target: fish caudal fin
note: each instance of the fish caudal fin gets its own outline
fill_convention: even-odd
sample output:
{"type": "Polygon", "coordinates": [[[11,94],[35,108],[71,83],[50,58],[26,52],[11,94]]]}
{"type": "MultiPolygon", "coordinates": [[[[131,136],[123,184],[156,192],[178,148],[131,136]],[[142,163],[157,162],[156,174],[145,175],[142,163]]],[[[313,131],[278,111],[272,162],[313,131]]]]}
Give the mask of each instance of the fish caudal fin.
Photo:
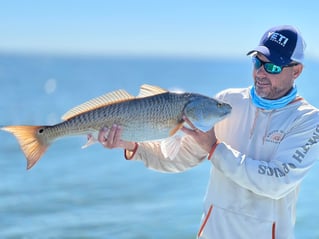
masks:
{"type": "Polygon", "coordinates": [[[44,127],[42,126],[7,126],[0,129],[11,133],[12,133],[17,139],[24,154],[27,160],[27,169],[30,169],[41,157],[45,152],[49,146],[50,144],[44,140],[44,139],[39,136],[39,131],[44,127]]]}

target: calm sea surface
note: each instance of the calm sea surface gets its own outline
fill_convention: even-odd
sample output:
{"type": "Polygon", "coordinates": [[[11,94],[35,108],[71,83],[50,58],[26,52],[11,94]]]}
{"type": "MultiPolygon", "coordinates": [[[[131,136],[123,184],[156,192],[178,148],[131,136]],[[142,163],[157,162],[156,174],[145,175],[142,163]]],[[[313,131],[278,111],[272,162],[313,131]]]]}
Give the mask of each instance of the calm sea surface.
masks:
{"type": "MultiPolygon", "coordinates": [[[[177,174],[163,174],[146,169],[142,162],[124,161],[122,150],[106,150],[97,144],[83,150],[81,146],[86,143],[86,136],[66,138],[56,142],[34,168],[26,172],[26,161],[14,137],[4,132],[0,132],[0,238],[24,239],[35,238],[115,238],[121,239],[166,238],[195,238],[199,226],[203,199],[209,175],[210,163],[206,162],[186,172],[177,174]]],[[[53,124],[60,121],[60,116],[72,107],[101,94],[121,88],[136,95],[140,85],[146,83],[156,85],[169,89],[177,89],[212,95],[225,88],[234,87],[244,87],[251,84],[251,66],[249,58],[235,59],[191,59],[112,57],[79,57],[0,54],[0,125],[23,124],[53,124]]],[[[319,238],[319,191],[317,187],[319,183],[318,164],[310,171],[303,184],[298,205],[296,233],[297,238],[319,238]]],[[[319,108],[318,84],[319,72],[319,62],[310,61],[306,63],[303,75],[297,81],[299,93],[319,108]]]]}

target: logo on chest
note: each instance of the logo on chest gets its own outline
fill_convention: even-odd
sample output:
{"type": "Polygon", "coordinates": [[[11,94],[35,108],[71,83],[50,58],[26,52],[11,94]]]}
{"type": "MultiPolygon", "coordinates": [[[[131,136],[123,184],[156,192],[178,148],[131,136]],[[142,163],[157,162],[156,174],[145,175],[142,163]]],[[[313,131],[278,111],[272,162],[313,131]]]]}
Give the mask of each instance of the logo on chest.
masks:
{"type": "Polygon", "coordinates": [[[270,132],[266,135],[265,141],[268,142],[278,144],[281,142],[284,137],[285,134],[284,131],[280,130],[274,130],[270,132]]]}

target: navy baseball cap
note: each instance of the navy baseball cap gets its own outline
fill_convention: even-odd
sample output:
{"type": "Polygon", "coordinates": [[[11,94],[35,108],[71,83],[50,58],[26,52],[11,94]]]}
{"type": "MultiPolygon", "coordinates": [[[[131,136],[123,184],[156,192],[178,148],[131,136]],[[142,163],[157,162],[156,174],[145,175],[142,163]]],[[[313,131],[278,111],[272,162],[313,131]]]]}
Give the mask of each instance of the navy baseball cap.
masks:
{"type": "Polygon", "coordinates": [[[274,27],[265,32],[260,41],[259,45],[255,48],[247,53],[247,55],[258,52],[262,54],[268,58],[271,62],[279,66],[283,66],[287,65],[293,61],[300,63],[303,63],[304,56],[304,52],[306,45],[300,33],[297,29],[292,26],[287,25],[283,25],[274,27]]]}

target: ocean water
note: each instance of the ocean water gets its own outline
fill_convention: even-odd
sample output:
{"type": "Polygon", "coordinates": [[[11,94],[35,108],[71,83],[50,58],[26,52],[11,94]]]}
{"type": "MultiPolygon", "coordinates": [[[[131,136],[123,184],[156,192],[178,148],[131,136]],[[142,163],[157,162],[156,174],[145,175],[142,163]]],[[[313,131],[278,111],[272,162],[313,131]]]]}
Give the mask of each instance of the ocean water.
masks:
{"type": "MultiPolygon", "coordinates": [[[[86,141],[86,137],[72,137],[57,141],[32,170],[26,171],[26,161],[14,137],[4,131],[0,134],[0,238],[24,239],[35,238],[114,238],[122,239],[165,238],[195,238],[201,217],[203,199],[209,176],[210,163],[207,161],[188,171],[177,174],[163,174],[145,168],[142,162],[124,161],[122,149],[106,150],[97,144],[85,149],[80,148],[86,141]]],[[[60,121],[60,116],[72,107],[101,94],[121,88],[136,95],[140,85],[146,83],[156,85],[169,89],[177,89],[212,95],[225,88],[234,87],[244,87],[251,84],[251,64],[249,58],[234,59],[167,58],[145,57],[113,57],[29,55],[1,53],[0,58],[0,125],[25,124],[53,124],[60,121]]],[[[319,229],[317,225],[319,214],[318,165],[314,166],[302,184],[298,205],[296,231],[297,238],[319,238],[319,229]]],[[[319,74],[319,62],[308,60],[305,65],[304,73],[297,81],[299,93],[319,108],[319,99],[316,86],[319,74]]]]}

